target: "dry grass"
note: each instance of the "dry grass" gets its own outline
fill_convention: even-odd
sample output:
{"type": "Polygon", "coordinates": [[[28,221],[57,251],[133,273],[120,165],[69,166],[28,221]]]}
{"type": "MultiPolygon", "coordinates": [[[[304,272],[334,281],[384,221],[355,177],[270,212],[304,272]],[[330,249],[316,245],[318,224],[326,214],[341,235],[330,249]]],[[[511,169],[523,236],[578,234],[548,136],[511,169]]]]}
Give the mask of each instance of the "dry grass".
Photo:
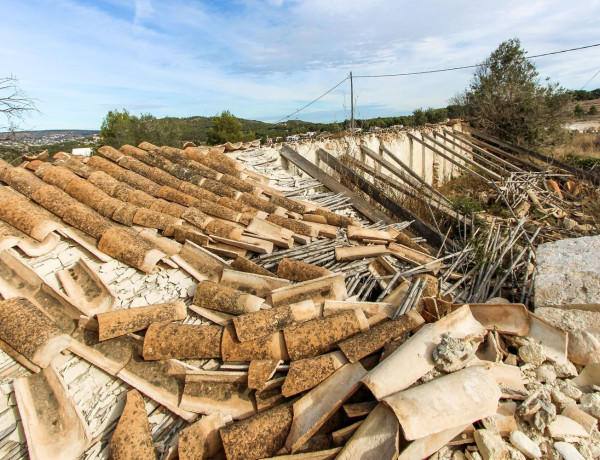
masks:
{"type": "Polygon", "coordinates": [[[571,132],[568,141],[554,150],[557,155],[590,158],[600,158],[600,134],[596,133],[585,133],[571,132]]]}
{"type": "MultiPolygon", "coordinates": [[[[593,100],[576,101],[572,101],[569,105],[569,107],[572,113],[574,111],[576,106],[579,105],[583,108],[586,114],[587,114],[591,106],[596,106],[597,109],[600,110],[600,99],[591,99],[593,100]]],[[[574,118],[578,118],[576,117],[571,117],[574,118]]]]}
{"type": "Polygon", "coordinates": [[[583,169],[596,170],[600,170],[600,133],[585,133],[571,132],[567,140],[558,147],[554,147],[551,151],[547,151],[546,154],[566,163],[568,163],[583,169]]]}

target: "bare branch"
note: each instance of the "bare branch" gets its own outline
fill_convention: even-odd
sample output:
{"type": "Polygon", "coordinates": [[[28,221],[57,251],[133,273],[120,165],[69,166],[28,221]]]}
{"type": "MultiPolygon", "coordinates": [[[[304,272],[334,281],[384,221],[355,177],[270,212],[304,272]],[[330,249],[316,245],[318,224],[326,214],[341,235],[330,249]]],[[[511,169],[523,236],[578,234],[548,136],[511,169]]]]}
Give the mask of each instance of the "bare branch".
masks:
{"type": "Polygon", "coordinates": [[[0,113],[4,115],[8,126],[0,126],[0,130],[14,131],[19,127],[15,120],[22,120],[33,112],[37,111],[35,100],[27,95],[18,85],[18,81],[15,77],[11,75],[12,76],[0,78],[0,113]]]}

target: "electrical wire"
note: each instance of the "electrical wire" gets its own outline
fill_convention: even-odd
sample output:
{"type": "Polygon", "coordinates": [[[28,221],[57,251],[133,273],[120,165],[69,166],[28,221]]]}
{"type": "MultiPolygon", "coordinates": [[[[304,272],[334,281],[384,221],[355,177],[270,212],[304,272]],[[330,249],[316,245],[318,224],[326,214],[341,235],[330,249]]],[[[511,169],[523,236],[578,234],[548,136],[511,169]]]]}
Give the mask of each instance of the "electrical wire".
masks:
{"type": "Polygon", "coordinates": [[[599,74],[600,74],[600,68],[584,85],[579,89],[582,90],[599,74]]]}
{"type": "MultiPolygon", "coordinates": [[[[361,75],[353,76],[353,78],[378,78],[389,77],[406,76],[427,74],[445,72],[479,67],[481,64],[474,64],[476,65],[471,65],[440,69],[424,71],[420,71],[403,73],[389,74],[373,75],[361,75]]],[[[590,45],[580,47],[557,51],[539,54],[530,56],[526,56],[527,59],[542,57],[570,52],[590,48],[596,47],[600,46],[600,43],[596,44],[590,45]]]]}
{"type": "Polygon", "coordinates": [[[316,102],[334,90],[347,80],[350,78],[348,76],[320,96],[296,111],[282,118],[276,122],[274,123],[279,123],[284,120],[288,119],[316,102]]]}
{"type": "MultiPolygon", "coordinates": [[[[460,66],[449,68],[424,71],[391,74],[371,75],[361,75],[353,76],[353,78],[377,78],[392,77],[407,76],[429,74],[474,68],[481,66],[479,63],[474,65],[460,66]]],[[[321,99],[334,90],[347,80],[350,78],[346,77],[330,89],[320,96],[294,112],[288,115],[283,117],[274,123],[279,123],[292,117],[310,106],[321,99]]],[[[600,46],[600,42],[596,44],[588,45],[574,48],[551,52],[528,56],[526,56],[526,59],[530,59],[576,51],[600,46]]],[[[600,69],[584,86],[584,87],[592,81],[600,72],[600,69]]]]}

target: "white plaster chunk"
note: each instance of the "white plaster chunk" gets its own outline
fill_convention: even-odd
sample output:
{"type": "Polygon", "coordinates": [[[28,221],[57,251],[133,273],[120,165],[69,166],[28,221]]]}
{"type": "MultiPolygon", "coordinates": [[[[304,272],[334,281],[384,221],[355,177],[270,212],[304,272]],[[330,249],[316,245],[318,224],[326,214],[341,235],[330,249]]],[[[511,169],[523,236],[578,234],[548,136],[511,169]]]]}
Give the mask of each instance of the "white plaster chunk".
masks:
{"type": "Polygon", "coordinates": [[[136,293],[132,288],[131,290],[120,293],[118,297],[123,301],[125,301],[134,297],[136,293]]]}
{"type": "Polygon", "coordinates": [[[568,354],[570,360],[576,364],[585,365],[592,363],[600,363],[600,334],[593,334],[583,330],[569,332],[568,354]]]}
{"type": "Polygon", "coordinates": [[[135,308],[144,306],[148,305],[148,304],[147,300],[143,297],[135,297],[131,303],[129,307],[131,308],[135,308]]]}
{"type": "Polygon", "coordinates": [[[171,270],[168,276],[169,280],[169,282],[173,284],[177,284],[182,283],[187,280],[191,280],[191,276],[187,275],[187,273],[182,270],[171,270]]]}
{"type": "Polygon", "coordinates": [[[544,348],[540,343],[532,342],[528,344],[520,347],[518,351],[519,357],[526,363],[530,363],[536,366],[540,366],[546,359],[546,356],[544,348]]]}
{"type": "Polygon", "coordinates": [[[136,269],[129,267],[116,279],[116,282],[119,283],[122,281],[131,277],[136,273],[136,269]]]}
{"type": "Polygon", "coordinates": [[[145,278],[145,274],[142,273],[138,271],[136,271],[129,279],[135,284],[137,284],[141,282],[147,282],[147,279],[145,278]]]}
{"type": "Polygon", "coordinates": [[[89,371],[90,365],[82,360],[74,365],[71,366],[62,372],[61,373],[64,382],[67,386],[76,379],[80,377],[84,374],[89,371]]]}
{"type": "Polygon", "coordinates": [[[159,303],[165,299],[165,296],[161,293],[155,290],[151,291],[147,294],[145,296],[146,302],[147,300],[148,305],[151,305],[159,303]]]}
{"type": "Polygon", "coordinates": [[[157,283],[160,288],[165,288],[168,284],[169,282],[167,278],[163,275],[162,275],[157,278],[157,283]]]}
{"type": "Polygon", "coordinates": [[[13,388],[11,383],[5,383],[1,385],[0,386],[0,392],[5,395],[9,394],[13,392],[13,388]]]}
{"type": "Polygon", "coordinates": [[[38,269],[36,269],[36,273],[43,278],[50,274],[55,273],[63,268],[60,260],[57,257],[52,259],[45,261],[43,265],[38,269]]]}
{"type": "Polygon", "coordinates": [[[63,266],[68,267],[74,264],[80,258],[82,254],[80,250],[76,247],[72,247],[67,250],[58,253],[58,258],[63,266]]]}
{"type": "Polygon", "coordinates": [[[553,447],[557,450],[564,460],[585,460],[584,458],[573,445],[566,442],[556,442],[553,447]]]}
{"type": "Polygon", "coordinates": [[[134,283],[130,280],[132,279],[126,279],[120,283],[117,287],[117,289],[119,293],[122,291],[129,292],[133,289],[134,285],[134,283]]]}

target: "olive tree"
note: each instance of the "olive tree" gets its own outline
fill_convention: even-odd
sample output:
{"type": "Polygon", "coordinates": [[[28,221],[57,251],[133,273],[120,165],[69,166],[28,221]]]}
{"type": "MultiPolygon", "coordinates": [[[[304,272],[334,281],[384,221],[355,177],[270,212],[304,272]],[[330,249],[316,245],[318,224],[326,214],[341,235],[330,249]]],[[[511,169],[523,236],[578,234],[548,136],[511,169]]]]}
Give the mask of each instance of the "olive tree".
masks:
{"type": "Polygon", "coordinates": [[[213,117],[212,126],[206,130],[207,142],[210,145],[221,144],[227,142],[232,142],[249,141],[254,140],[255,136],[253,132],[245,133],[242,132],[242,124],[238,118],[226,110],[219,115],[213,117]]]}
{"type": "Polygon", "coordinates": [[[165,145],[174,146],[181,142],[181,130],[176,119],[168,118],[158,119],[150,114],[142,114],[138,116],[130,114],[125,108],[121,111],[116,110],[108,112],[102,123],[100,133],[100,143],[104,145],[109,145],[118,148],[124,144],[128,144],[137,145],[141,142],[146,141],[160,146],[165,145]]]}
{"type": "Polygon", "coordinates": [[[528,60],[518,38],[514,38],[501,43],[495,51],[477,67],[469,87],[462,93],[457,96],[450,102],[460,107],[473,126],[482,129],[488,133],[515,143],[532,147],[555,140],[563,131],[562,125],[570,113],[568,104],[572,96],[563,88],[546,80],[543,84],[534,64],[528,60]]]}

